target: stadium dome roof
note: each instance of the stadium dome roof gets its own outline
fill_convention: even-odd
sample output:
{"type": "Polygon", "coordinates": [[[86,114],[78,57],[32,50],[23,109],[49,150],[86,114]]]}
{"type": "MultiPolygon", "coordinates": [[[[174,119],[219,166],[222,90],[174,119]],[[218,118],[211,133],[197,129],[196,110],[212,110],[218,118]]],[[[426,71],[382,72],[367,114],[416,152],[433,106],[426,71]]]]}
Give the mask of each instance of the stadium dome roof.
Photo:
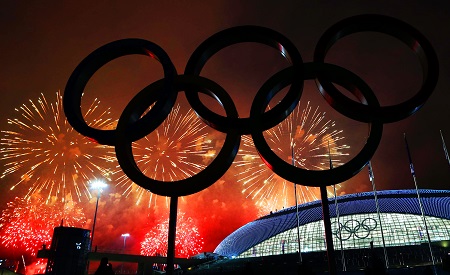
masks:
{"type": "MultiPolygon", "coordinates": [[[[293,206],[260,218],[241,227],[225,238],[216,248],[214,252],[224,256],[236,256],[256,245],[272,237],[297,226],[296,211],[296,207],[293,206]]],[[[379,207],[381,213],[399,213],[421,215],[416,190],[391,190],[387,191],[378,191],[377,195],[379,207]]],[[[429,216],[446,219],[450,219],[450,191],[446,190],[437,190],[421,189],[419,192],[424,209],[424,215],[429,216]]],[[[373,192],[365,192],[341,196],[337,198],[340,216],[368,213],[376,213],[376,208],[373,192]]],[[[299,226],[318,221],[322,219],[322,213],[321,200],[299,205],[299,226]]],[[[329,198],[329,204],[330,214],[331,218],[336,217],[336,211],[334,198],[329,198]]]]}

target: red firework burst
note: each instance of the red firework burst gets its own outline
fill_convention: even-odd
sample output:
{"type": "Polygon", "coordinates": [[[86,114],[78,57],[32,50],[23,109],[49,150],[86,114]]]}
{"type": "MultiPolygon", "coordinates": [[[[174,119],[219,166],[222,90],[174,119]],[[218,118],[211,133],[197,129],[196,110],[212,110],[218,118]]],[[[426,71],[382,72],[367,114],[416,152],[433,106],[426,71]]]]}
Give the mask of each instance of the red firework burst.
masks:
{"type": "Polygon", "coordinates": [[[0,238],[2,243],[6,248],[10,248],[18,250],[26,254],[35,255],[37,250],[44,244],[50,245],[54,227],[59,226],[62,220],[64,220],[64,226],[81,227],[85,224],[86,220],[81,208],[77,207],[73,201],[69,201],[64,204],[60,203],[51,204],[45,204],[45,200],[41,198],[37,198],[33,196],[28,199],[18,198],[7,204],[7,208],[3,211],[0,220],[0,238]]]}
{"type": "MultiPolygon", "coordinates": [[[[190,217],[185,217],[184,213],[178,213],[176,230],[175,251],[175,257],[188,257],[199,253],[203,247],[203,239],[199,233],[195,221],[190,217]]],[[[168,218],[156,224],[158,225],[153,228],[145,235],[144,239],[141,243],[141,255],[152,256],[160,255],[165,256],[167,255],[167,244],[169,224],[168,218]]]]}

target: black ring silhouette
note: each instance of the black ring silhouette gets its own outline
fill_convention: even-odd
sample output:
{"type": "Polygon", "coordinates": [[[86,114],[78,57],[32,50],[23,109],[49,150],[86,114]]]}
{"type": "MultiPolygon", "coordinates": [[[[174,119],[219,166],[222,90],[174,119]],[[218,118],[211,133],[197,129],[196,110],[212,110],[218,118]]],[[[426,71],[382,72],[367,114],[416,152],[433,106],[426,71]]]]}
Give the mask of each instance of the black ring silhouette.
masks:
{"type": "MultiPolygon", "coordinates": [[[[228,169],[232,163],[237,153],[239,147],[241,135],[236,131],[228,131],[222,149],[212,162],[203,170],[191,177],[175,181],[165,182],[150,178],[143,174],[136,164],[132,151],[131,142],[128,136],[128,130],[132,124],[138,120],[140,115],[146,111],[148,107],[158,100],[156,96],[151,97],[147,94],[154,95],[164,89],[164,79],[153,83],[137,94],[128,104],[124,110],[117,124],[116,156],[121,167],[125,174],[134,182],[140,186],[156,194],[164,196],[184,196],[196,193],[208,187],[218,180],[228,169]]],[[[228,94],[216,83],[200,76],[191,76],[179,75],[174,78],[174,87],[176,91],[182,91],[191,88],[215,98],[221,103],[228,117],[237,117],[237,110],[228,94]]]]}
{"type": "Polygon", "coordinates": [[[359,15],[342,20],[331,27],[323,34],[316,46],[314,54],[314,62],[320,63],[325,62],[325,58],[328,51],[339,39],[351,34],[364,31],[369,31],[378,32],[389,35],[400,40],[416,53],[421,63],[423,74],[423,82],[421,87],[415,95],[402,103],[390,106],[377,107],[358,103],[350,99],[344,95],[333,85],[326,79],[319,77],[317,82],[319,90],[327,101],[335,110],[348,117],[363,122],[370,122],[377,120],[387,123],[399,121],[411,115],[421,108],[432,93],[437,83],[439,68],[437,56],[430,43],[421,33],[411,26],[397,19],[380,15],[359,15]]]}
{"type": "Polygon", "coordinates": [[[264,44],[274,48],[279,51],[282,55],[292,63],[293,69],[299,77],[294,79],[288,79],[292,85],[282,100],[275,106],[266,112],[256,114],[247,118],[235,118],[225,117],[215,113],[207,108],[201,101],[198,95],[195,91],[191,91],[185,94],[189,103],[199,116],[208,124],[215,129],[224,132],[233,129],[239,130],[241,134],[250,134],[252,128],[258,125],[262,128],[258,130],[266,130],[273,127],[285,119],[297,105],[303,90],[303,62],[300,54],[291,41],[279,33],[267,28],[255,26],[240,26],[221,31],[210,37],[197,47],[189,59],[185,69],[185,75],[199,75],[203,67],[206,63],[215,53],[228,46],[243,42],[255,42],[264,44]]]}
{"type": "Polygon", "coordinates": [[[426,101],[435,87],[438,75],[438,63],[436,55],[427,39],[411,26],[396,19],[379,15],[362,15],[343,20],[334,25],[323,34],[316,47],[314,55],[314,62],[304,64],[300,55],[292,42],[277,32],[266,28],[254,26],[243,26],[227,29],[217,33],[201,43],[191,56],[186,66],[184,75],[178,75],[169,57],[157,44],[141,39],[124,39],[104,45],[87,56],[76,68],[69,79],[64,93],[63,102],[64,111],[69,123],[80,133],[103,144],[115,146],[116,154],[122,168],[129,178],[137,184],[159,195],[170,196],[181,196],[195,193],[213,184],[227,171],[237,153],[241,135],[251,134],[256,148],[263,161],[277,174],[288,181],[309,186],[324,186],[336,184],[349,179],[359,172],[369,161],[378,147],[382,134],[383,124],[398,121],[416,112],[426,101]],[[319,90],[330,105],[346,117],[370,124],[370,131],[366,143],[362,149],[353,159],[341,166],[328,170],[307,170],[292,166],[281,159],[271,150],[264,138],[263,132],[275,126],[286,118],[298,104],[302,94],[304,80],[315,79],[319,90]],[[188,178],[176,181],[164,182],[146,177],[138,168],[132,154],[131,143],[142,138],[157,128],[165,119],[174,105],[178,92],[184,90],[189,103],[200,118],[214,129],[227,134],[222,150],[207,168],[188,178]],[[325,56],[334,43],[344,36],[361,31],[375,31],[390,35],[404,42],[419,56],[423,71],[423,84],[418,93],[403,103],[391,106],[381,107],[376,96],[367,84],[355,74],[339,66],[325,63],[325,56]],[[105,130],[93,129],[86,124],[81,113],[81,96],[88,81],[97,70],[113,59],[129,54],[138,54],[149,55],[161,62],[164,72],[164,78],[149,85],[141,91],[130,101],[120,117],[116,130],[105,130]],[[225,47],[242,42],[252,42],[261,43],[275,48],[291,62],[291,66],[277,73],[264,83],[255,95],[248,118],[239,118],[235,105],[228,93],[216,83],[198,75],[210,57],[225,47]],[[219,101],[225,109],[226,116],[218,115],[207,108],[199,99],[199,92],[205,93],[219,101]],[[268,104],[279,91],[289,85],[288,92],[274,108],[267,110],[268,104]],[[332,83],[342,86],[356,96],[361,103],[355,102],[339,92],[332,83]]]}
{"type": "Polygon", "coordinates": [[[152,109],[133,125],[129,125],[128,134],[127,138],[133,141],[140,139],[154,130],[163,122],[173,107],[178,93],[173,88],[173,80],[177,74],[174,66],[169,57],[162,48],[152,42],[141,39],[124,39],[109,43],[99,48],[87,56],[74,70],[67,83],[63,98],[63,103],[64,111],[68,121],[77,132],[105,145],[115,145],[116,134],[116,130],[106,130],[96,129],[88,126],[82,115],[81,108],[81,98],[86,85],[95,72],[108,62],[120,57],[133,54],[147,55],[159,61],[162,65],[164,72],[164,84],[163,91],[157,94],[158,99],[152,109]]]}
{"type": "MultiPolygon", "coordinates": [[[[264,137],[262,131],[255,131],[251,134],[256,148],[262,160],[277,174],[283,178],[291,182],[307,186],[316,186],[316,187],[336,184],[351,178],[355,175],[364,167],[374,154],[381,140],[383,125],[380,121],[374,121],[370,126],[370,132],[366,143],[360,152],[352,159],[341,166],[328,170],[309,170],[287,163],[272,151],[264,137]]],[[[345,88],[356,96],[360,100],[371,106],[375,107],[379,106],[379,102],[370,88],[364,81],[354,74],[347,70],[332,64],[322,63],[305,63],[305,80],[310,79],[314,79],[319,76],[324,78],[345,88]]],[[[267,107],[268,102],[264,100],[271,89],[261,90],[256,96],[250,112],[251,116],[255,113],[264,111],[267,107]]],[[[290,67],[276,74],[266,82],[276,84],[276,79],[291,79],[293,72],[290,67]]],[[[279,90],[284,87],[281,86],[279,90]]]]}

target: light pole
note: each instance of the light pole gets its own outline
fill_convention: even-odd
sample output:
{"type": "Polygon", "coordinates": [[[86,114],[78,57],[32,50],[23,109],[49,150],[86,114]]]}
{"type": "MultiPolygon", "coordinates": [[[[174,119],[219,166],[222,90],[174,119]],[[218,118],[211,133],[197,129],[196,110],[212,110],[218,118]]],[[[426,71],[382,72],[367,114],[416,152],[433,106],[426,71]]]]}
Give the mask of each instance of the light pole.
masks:
{"type": "Polygon", "coordinates": [[[125,238],[124,239],[123,252],[125,252],[126,242],[127,237],[131,236],[130,235],[129,233],[125,233],[120,236],[125,238]]]}
{"type": "Polygon", "coordinates": [[[103,189],[107,187],[107,185],[104,181],[100,180],[95,180],[91,182],[91,187],[93,190],[97,190],[97,195],[96,206],[94,216],[92,232],[91,240],[90,251],[92,251],[94,236],[96,221],[98,206],[99,200],[103,189]]]}
{"type": "MultiPolygon", "coordinates": [[[[125,233],[120,236],[123,237],[124,237],[123,252],[124,255],[125,253],[126,241],[127,237],[131,236],[130,235],[129,233],[125,233]]],[[[123,272],[124,264],[122,261],[121,272],[122,274],[123,272]]]]}

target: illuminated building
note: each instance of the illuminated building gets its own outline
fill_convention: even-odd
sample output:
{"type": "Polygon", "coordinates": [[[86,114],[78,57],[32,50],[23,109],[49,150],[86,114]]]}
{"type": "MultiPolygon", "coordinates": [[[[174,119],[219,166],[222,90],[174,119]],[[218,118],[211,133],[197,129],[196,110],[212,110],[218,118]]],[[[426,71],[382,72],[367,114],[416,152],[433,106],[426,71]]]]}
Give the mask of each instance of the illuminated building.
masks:
{"type": "MultiPolygon", "coordinates": [[[[370,248],[370,242],[378,250],[383,247],[383,237],[390,254],[391,262],[394,263],[400,247],[421,248],[422,254],[426,254],[428,247],[428,238],[419,206],[416,190],[391,190],[377,192],[380,214],[378,218],[373,192],[359,193],[338,197],[337,202],[341,229],[339,233],[334,197],[329,199],[329,203],[332,226],[334,247],[338,256],[341,245],[341,239],[344,251],[359,251],[370,248]]],[[[260,218],[241,227],[224,239],[217,247],[214,252],[227,257],[256,257],[294,253],[299,252],[297,234],[296,206],[294,206],[260,218]]],[[[450,191],[444,190],[419,190],[424,209],[429,236],[434,249],[440,250],[435,256],[436,260],[446,248],[436,248],[433,244],[446,240],[450,240],[450,191]]],[[[299,215],[300,249],[302,253],[326,251],[321,202],[316,201],[299,205],[299,215]]],[[[431,261],[427,256],[421,256],[424,262],[431,261]]]]}

